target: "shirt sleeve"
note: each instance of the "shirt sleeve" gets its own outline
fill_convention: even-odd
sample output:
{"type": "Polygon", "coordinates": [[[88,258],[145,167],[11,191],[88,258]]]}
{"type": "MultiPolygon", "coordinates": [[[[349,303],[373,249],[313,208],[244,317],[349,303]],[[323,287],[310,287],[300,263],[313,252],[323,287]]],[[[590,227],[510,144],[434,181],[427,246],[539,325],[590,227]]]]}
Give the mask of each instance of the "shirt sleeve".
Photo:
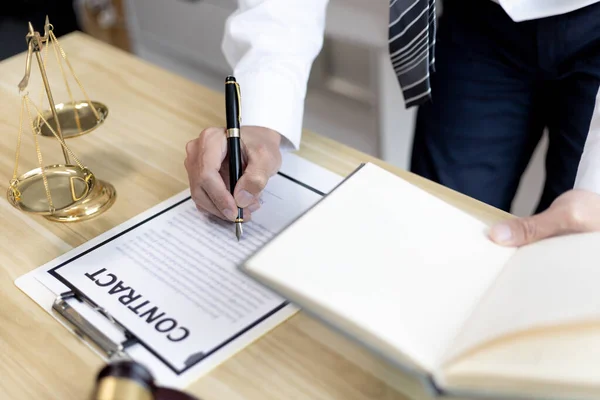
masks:
{"type": "Polygon", "coordinates": [[[595,108],[591,119],[590,126],[584,149],[579,165],[574,187],[577,189],[582,189],[594,192],[600,194],[600,90],[597,95],[595,108]]]}
{"type": "Polygon", "coordinates": [[[264,126],[282,134],[282,150],[297,150],[300,144],[307,84],[312,63],[322,48],[327,4],[329,0],[238,0],[238,9],[227,19],[222,45],[224,55],[240,85],[242,104],[241,111],[242,125],[264,126]]]}

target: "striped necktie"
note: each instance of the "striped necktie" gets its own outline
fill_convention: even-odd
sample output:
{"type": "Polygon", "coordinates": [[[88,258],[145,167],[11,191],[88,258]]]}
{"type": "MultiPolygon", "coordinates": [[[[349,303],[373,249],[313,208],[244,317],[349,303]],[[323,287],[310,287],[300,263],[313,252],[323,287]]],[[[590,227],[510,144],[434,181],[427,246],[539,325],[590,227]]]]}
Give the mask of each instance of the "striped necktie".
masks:
{"type": "Polygon", "coordinates": [[[406,108],[424,103],[431,98],[431,90],[429,76],[430,66],[433,71],[436,19],[435,0],[390,0],[389,48],[392,64],[403,92],[406,108]]]}

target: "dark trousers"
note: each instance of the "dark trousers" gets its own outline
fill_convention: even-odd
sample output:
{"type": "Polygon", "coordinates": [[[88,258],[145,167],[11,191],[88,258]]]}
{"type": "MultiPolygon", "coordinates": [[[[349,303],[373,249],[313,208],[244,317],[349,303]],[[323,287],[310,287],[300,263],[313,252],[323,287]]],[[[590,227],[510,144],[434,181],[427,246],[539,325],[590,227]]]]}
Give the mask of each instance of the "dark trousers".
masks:
{"type": "Polygon", "coordinates": [[[588,132],[600,83],[600,3],[566,14],[520,23],[513,22],[500,6],[488,0],[445,0],[438,28],[435,71],[431,73],[432,101],[420,107],[418,111],[411,163],[413,172],[496,207],[509,211],[523,173],[544,130],[548,129],[549,147],[545,161],[546,180],[536,213],[546,209],[557,196],[572,189],[588,132]]]}

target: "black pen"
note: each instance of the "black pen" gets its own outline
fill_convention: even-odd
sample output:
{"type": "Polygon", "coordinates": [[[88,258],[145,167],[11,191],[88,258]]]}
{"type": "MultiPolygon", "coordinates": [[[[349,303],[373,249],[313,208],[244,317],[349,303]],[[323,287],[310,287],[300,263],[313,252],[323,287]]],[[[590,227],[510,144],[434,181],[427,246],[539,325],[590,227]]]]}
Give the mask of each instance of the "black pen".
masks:
{"type": "MultiPolygon", "coordinates": [[[[235,186],[242,175],[242,162],[240,136],[241,114],[241,98],[239,85],[233,76],[227,76],[225,83],[226,119],[227,124],[226,137],[227,135],[230,185],[230,191],[233,196],[235,186]]],[[[236,236],[239,241],[243,233],[242,227],[243,221],[243,209],[238,207],[238,213],[235,222],[236,236]]]]}

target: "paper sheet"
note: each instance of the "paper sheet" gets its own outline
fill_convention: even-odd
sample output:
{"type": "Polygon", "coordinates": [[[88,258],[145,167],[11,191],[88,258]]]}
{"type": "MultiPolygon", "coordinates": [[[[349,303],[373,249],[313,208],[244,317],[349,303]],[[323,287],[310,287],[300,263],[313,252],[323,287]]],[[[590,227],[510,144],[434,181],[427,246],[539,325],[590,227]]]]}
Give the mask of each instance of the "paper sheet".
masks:
{"type": "MultiPolygon", "coordinates": [[[[283,299],[238,271],[236,265],[312,205],[342,179],[338,176],[291,154],[286,154],[280,174],[270,180],[263,194],[261,208],[245,226],[242,241],[237,243],[231,224],[209,216],[198,211],[186,191],[56,259],[18,280],[17,284],[48,311],[56,295],[70,289],[81,291],[137,336],[141,343],[128,349],[128,354],[147,365],[162,384],[174,387],[183,387],[294,313],[296,309],[283,299]]],[[[97,313],[86,310],[86,315],[103,326],[103,330],[117,340],[122,340],[121,334],[97,313]]],[[[73,303],[82,313],[85,305],[73,303]]]]}

